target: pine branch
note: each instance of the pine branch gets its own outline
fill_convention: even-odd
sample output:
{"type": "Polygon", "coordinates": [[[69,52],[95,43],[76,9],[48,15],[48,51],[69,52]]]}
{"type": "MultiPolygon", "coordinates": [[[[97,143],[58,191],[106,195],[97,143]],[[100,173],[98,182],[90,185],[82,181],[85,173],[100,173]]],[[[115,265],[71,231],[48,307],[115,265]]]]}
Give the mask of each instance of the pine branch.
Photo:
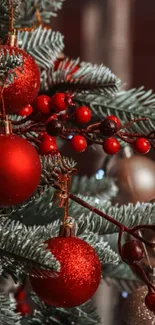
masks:
{"type": "Polygon", "coordinates": [[[104,266],[105,268],[105,264],[109,264],[116,265],[119,263],[120,259],[117,253],[114,252],[109,245],[108,242],[104,241],[104,238],[100,236],[97,235],[99,234],[95,234],[91,232],[89,232],[81,235],[80,238],[84,240],[90,244],[95,250],[101,262],[103,268],[104,266]]]}
{"type": "Polygon", "coordinates": [[[27,274],[46,275],[46,273],[42,270],[50,270],[51,275],[55,276],[55,273],[59,271],[60,264],[46,247],[48,246],[43,244],[43,239],[38,237],[37,231],[39,231],[37,228],[33,229],[28,229],[24,226],[17,222],[10,222],[10,219],[5,221],[1,222],[0,233],[0,257],[2,265],[12,271],[19,274],[23,273],[27,274]]]}
{"type": "Polygon", "coordinates": [[[111,115],[115,115],[123,122],[127,122],[134,119],[138,117],[144,117],[149,119],[147,121],[143,121],[136,123],[132,126],[132,131],[140,133],[148,133],[155,129],[155,94],[152,94],[152,90],[146,91],[142,87],[138,89],[131,89],[127,91],[121,91],[117,93],[115,97],[110,99],[106,99],[101,95],[96,96],[96,95],[92,96],[92,94],[77,94],[76,99],[79,104],[84,103],[90,106],[92,110],[94,119],[100,121],[98,120],[103,120],[106,116],[111,115]]]}
{"type": "MultiPolygon", "coordinates": [[[[135,205],[131,204],[125,205],[119,207],[118,205],[112,206],[109,201],[101,201],[95,204],[95,198],[88,198],[84,197],[85,201],[102,211],[124,225],[128,227],[134,227],[141,224],[155,224],[155,203],[151,204],[152,203],[138,203],[135,205]]],[[[79,229],[79,234],[85,231],[90,231],[96,233],[100,235],[113,233],[118,232],[119,229],[114,225],[110,223],[103,218],[99,216],[92,212],[88,212],[88,210],[80,206],[75,203],[71,203],[71,214],[75,219],[78,225],[79,229]]]]}
{"type": "Polygon", "coordinates": [[[52,66],[57,57],[63,49],[64,48],[63,37],[59,32],[55,32],[50,29],[45,28],[41,26],[39,27],[33,31],[19,31],[18,34],[18,43],[22,48],[22,49],[26,51],[31,55],[32,55],[39,66],[41,68],[50,69],[52,66]]]}
{"type": "Polygon", "coordinates": [[[89,196],[89,195],[98,197],[99,196],[101,195],[103,200],[110,200],[116,196],[118,192],[118,189],[116,185],[115,184],[113,179],[109,177],[104,177],[101,179],[97,179],[98,175],[97,176],[93,176],[89,178],[86,176],[81,177],[75,176],[73,177],[72,182],[71,188],[70,192],[75,194],[79,194],[89,196]]]}
{"type": "Polygon", "coordinates": [[[108,68],[103,65],[97,66],[99,65],[88,63],[82,62],[80,63],[79,59],[75,60],[66,59],[60,63],[56,71],[52,69],[48,72],[44,71],[42,75],[42,83],[41,87],[43,91],[50,89],[51,92],[60,91],[71,91],[77,94],[85,94],[89,93],[98,95],[102,95],[103,97],[115,94],[118,90],[120,85],[120,81],[108,68]],[[77,72],[74,72],[76,68],[77,72]]]}
{"type": "Polygon", "coordinates": [[[41,302],[37,296],[33,294],[32,298],[36,305],[39,310],[35,310],[34,314],[32,317],[29,321],[30,324],[33,325],[39,324],[44,325],[68,325],[72,324],[77,325],[99,325],[100,323],[100,319],[96,311],[96,310],[91,301],[89,301],[85,304],[79,307],[70,309],[57,308],[53,308],[48,306],[42,302],[41,302]]]}
{"type": "Polygon", "coordinates": [[[23,58],[21,54],[15,54],[14,50],[13,50],[11,55],[8,50],[1,49],[0,52],[0,86],[3,86],[4,82],[6,85],[14,82],[14,78],[18,77],[17,76],[15,69],[15,68],[19,69],[17,70],[22,73],[23,58]]]}
{"type": "MultiPolygon", "coordinates": [[[[7,0],[0,0],[0,38],[4,40],[8,33],[9,27],[9,1],[7,0]]],[[[15,21],[19,20],[22,16],[22,12],[21,8],[22,0],[14,0],[14,13],[15,21]]]]}
{"type": "Polygon", "coordinates": [[[56,17],[57,15],[57,11],[61,9],[63,4],[64,0],[23,0],[22,5],[23,12],[22,16],[22,20],[17,21],[16,24],[19,26],[30,26],[33,24],[32,23],[36,22],[36,13],[35,6],[36,4],[39,11],[43,22],[49,24],[51,20],[51,17],[56,17]]]}
{"type": "Polygon", "coordinates": [[[8,298],[7,298],[2,295],[0,295],[0,324],[3,325],[21,325],[21,316],[19,314],[15,312],[16,305],[8,298]]]}

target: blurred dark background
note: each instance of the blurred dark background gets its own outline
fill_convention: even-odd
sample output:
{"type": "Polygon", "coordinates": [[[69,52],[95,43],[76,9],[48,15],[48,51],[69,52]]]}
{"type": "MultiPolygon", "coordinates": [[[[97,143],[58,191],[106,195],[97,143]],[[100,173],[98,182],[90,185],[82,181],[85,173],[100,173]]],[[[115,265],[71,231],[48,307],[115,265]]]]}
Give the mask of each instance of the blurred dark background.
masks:
{"type": "Polygon", "coordinates": [[[127,82],[129,86],[137,87],[143,85],[148,89],[155,87],[155,39],[154,35],[155,25],[155,0],[149,0],[149,6],[148,1],[144,0],[65,0],[63,9],[59,14],[57,19],[52,19],[53,28],[62,32],[65,36],[66,54],[71,57],[75,58],[80,56],[82,60],[100,63],[104,62],[107,65],[121,78],[123,82],[127,82]]]}

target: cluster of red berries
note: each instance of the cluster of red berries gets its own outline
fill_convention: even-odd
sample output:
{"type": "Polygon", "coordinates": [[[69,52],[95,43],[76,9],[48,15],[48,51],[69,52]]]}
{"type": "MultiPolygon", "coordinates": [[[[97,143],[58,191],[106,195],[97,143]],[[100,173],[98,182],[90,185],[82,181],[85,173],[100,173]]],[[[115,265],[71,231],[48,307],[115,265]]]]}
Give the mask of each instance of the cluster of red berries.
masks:
{"type": "Polygon", "coordinates": [[[16,293],[15,297],[17,304],[16,308],[16,312],[21,314],[23,317],[31,314],[31,310],[29,305],[25,302],[26,296],[26,295],[24,290],[20,290],[16,293]]]}
{"type": "Polygon", "coordinates": [[[50,116],[55,113],[56,114],[61,114],[59,115],[60,119],[63,111],[64,115],[65,115],[67,110],[69,106],[74,106],[73,102],[72,101],[72,97],[70,94],[66,93],[56,93],[54,96],[50,97],[46,95],[42,95],[38,96],[32,104],[32,106],[30,105],[27,106],[20,111],[19,111],[18,115],[23,116],[28,116],[34,113],[34,116],[37,116],[39,113],[42,118],[43,116],[46,118],[50,116]]]}
{"type": "MultiPolygon", "coordinates": [[[[20,111],[19,115],[23,116],[27,116],[31,115],[33,119],[40,119],[45,122],[46,128],[46,133],[39,135],[39,139],[41,140],[40,147],[40,154],[54,154],[58,152],[55,139],[52,137],[60,136],[64,128],[63,121],[67,120],[70,118],[68,114],[68,107],[75,106],[72,100],[74,97],[67,93],[57,93],[50,98],[50,97],[46,95],[42,95],[38,96],[32,105],[33,106],[29,105],[20,111]]],[[[115,136],[121,127],[120,120],[115,116],[111,115],[104,119],[101,123],[99,129],[100,132],[105,138],[103,142],[103,150],[109,155],[113,155],[118,153],[120,149],[120,143],[115,136]]],[[[76,123],[81,124],[86,124],[90,122],[92,115],[91,110],[86,106],[82,106],[75,108],[74,113],[70,115],[73,116],[76,123]]],[[[72,148],[77,152],[84,152],[88,146],[87,139],[82,134],[77,134],[72,137],[71,142],[72,148]]],[[[139,137],[133,143],[133,148],[135,152],[140,154],[144,154],[148,153],[151,147],[149,140],[145,138],[139,137]]]]}

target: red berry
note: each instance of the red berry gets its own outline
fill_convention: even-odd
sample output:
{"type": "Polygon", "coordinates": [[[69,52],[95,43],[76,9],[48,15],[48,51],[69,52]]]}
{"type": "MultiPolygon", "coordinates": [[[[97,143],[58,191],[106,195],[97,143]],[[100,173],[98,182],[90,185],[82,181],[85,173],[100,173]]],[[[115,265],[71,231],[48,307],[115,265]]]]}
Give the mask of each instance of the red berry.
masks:
{"type": "Polygon", "coordinates": [[[133,145],[135,152],[142,154],[145,154],[149,152],[151,148],[151,144],[150,144],[149,140],[148,140],[145,138],[138,138],[134,141],[133,145]]]}
{"type": "Polygon", "coordinates": [[[49,140],[44,139],[46,140],[44,140],[40,143],[39,150],[39,151],[41,155],[45,155],[52,154],[53,155],[58,153],[58,149],[57,148],[56,143],[53,142],[49,140]]]}
{"type": "Polygon", "coordinates": [[[68,94],[64,93],[56,93],[51,99],[51,105],[50,103],[51,109],[51,110],[57,113],[59,113],[59,112],[67,110],[68,107],[73,105],[72,100],[72,96],[68,94]]]}
{"type": "Polygon", "coordinates": [[[23,316],[30,315],[31,312],[30,307],[27,303],[19,303],[18,305],[17,303],[16,311],[17,313],[21,313],[22,315],[23,316]]]}
{"type": "Polygon", "coordinates": [[[144,254],[144,250],[143,245],[140,241],[136,240],[132,240],[125,243],[122,248],[123,259],[127,261],[132,263],[133,262],[139,261],[143,258],[144,254]]]}
{"type": "Polygon", "coordinates": [[[106,153],[110,155],[112,155],[118,153],[120,149],[120,144],[118,140],[114,138],[110,137],[112,138],[109,138],[105,139],[103,144],[103,148],[105,152],[106,153]]]}
{"type": "Polygon", "coordinates": [[[79,123],[84,124],[88,123],[91,119],[92,113],[91,115],[91,110],[86,106],[81,106],[77,108],[76,107],[75,113],[74,113],[76,121],[79,123]]]}
{"type": "Polygon", "coordinates": [[[26,295],[24,290],[20,290],[22,291],[17,292],[15,295],[16,300],[19,301],[25,300],[26,295]]]}
{"type": "Polygon", "coordinates": [[[120,128],[121,124],[120,120],[115,116],[113,115],[109,115],[111,116],[107,116],[108,121],[109,120],[112,120],[116,123],[118,128],[120,128]]]}
{"type": "Polygon", "coordinates": [[[83,136],[79,135],[76,135],[71,139],[71,143],[73,148],[76,152],[84,152],[86,150],[87,146],[87,142],[85,138],[83,136]]]}
{"type": "Polygon", "coordinates": [[[29,116],[33,111],[33,109],[31,105],[27,105],[27,106],[20,110],[18,113],[19,116],[29,116]]]}
{"type": "Polygon", "coordinates": [[[41,132],[38,137],[38,139],[43,141],[44,140],[51,141],[49,142],[54,142],[56,145],[56,138],[49,135],[45,132],[41,132]]]}
{"type": "Polygon", "coordinates": [[[151,292],[147,294],[145,298],[145,304],[147,308],[151,311],[155,313],[155,293],[153,292],[151,292]]]}
{"type": "Polygon", "coordinates": [[[50,106],[51,98],[49,96],[45,95],[41,95],[37,97],[33,104],[33,106],[35,110],[36,111],[44,115],[49,115],[50,113],[50,106]]]}

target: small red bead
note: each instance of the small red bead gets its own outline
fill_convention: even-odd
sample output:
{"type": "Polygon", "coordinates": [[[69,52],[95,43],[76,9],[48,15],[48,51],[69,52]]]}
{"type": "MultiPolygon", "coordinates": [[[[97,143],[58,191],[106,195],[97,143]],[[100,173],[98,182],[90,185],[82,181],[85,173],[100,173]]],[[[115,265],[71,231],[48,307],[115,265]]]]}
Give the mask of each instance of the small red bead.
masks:
{"type": "Polygon", "coordinates": [[[85,138],[83,136],[79,135],[76,135],[71,139],[71,143],[73,148],[76,152],[84,152],[86,150],[87,146],[87,142],[85,138]]]}
{"type": "Polygon", "coordinates": [[[37,97],[33,104],[33,106],[36,112],[40,112],[38,113],[45,115],[49,115],[50,113],[50,106],[51,98],[49,96],[45,95],[41,95],[37,97]]]}
{"type": "Polygon", "coordinates": [[[45,155],[52,154],[52,155],[57,154],[58,150],[56,145],[57,144],[49,140],[43,140],[40,144],[39,148],[39,152],[41,155],[45,155]]]}
{"type": "Polygon", "coordinates": [[[15,294],[15,297],[17,301],[21,301],[25,300],[26,294],[24,293],[26,292],[22,290],[18,292],[15,294]]]}
{"type": "Polygon", "coordinates": [[[51,110],[57,113],[61,112],[62,111],[66,111],[68,107],[72,105],[73,104],[72,101],[72,96],[68,95],[70,94],[62,93],[57,93],[51,98],[51,102],[50,104],[51,110]]]}
{"type": "Polygon", "coordinates": [[[91,110],[86,106],[81,106],[77,108],[76,107],[75,113],[74,113],[76,121],[79,123],[84,124],[88,123],[91,119],[92,113],[91,115],[91,110]]]}
{"type": "Polygon", "coordinates": [[[105,152],[106,153],[110,155],[112,155],[118,153],[120,149],[120,144],[118,140],[114,138],[110,137],[112,138],[109,138],[105,139],[103,144],[103,148],[105,152]]]}
{"type": "Polygon", "coordinates": [[[136,153],[145,154],[149,152],[151,148],[151,145],[148,139],[144,138],[138,138],[134,141],[133,146],[136,153]]]}
{"type": "Polygon", "coordinates": [[[45,132],[41,132],[38,137],[39,140],[46,141],[54,142],[56,145],[56,138],[49,135],[45,132]]]}
{"type": "Polygon", "coordinates": [[[27,105],[27,106],[20,110],[18,113],[19,116],[29,116],[31,113],[32,115],[33,109],[31,105],[27,105]]]}
{"type": "Polygon", "coordinates": [[[151,292],[147,294],[145,298],[145,304],[147,308],[151,311],[155,313],[155,293],[151,292]]]}
{"type": "Polygon", "coordinates": [[[123,259],[127,261],[133,263],[131,262],[139,261],[143,258],[144,254],[144,250],[143,245],[140,241],[136,240],[132,240],[125,243],[122,248],[123,259]]]}
{"type": "Polygon", "coordinates": [[[112,120],[116,123],[118,128],[120,128],[121,124],[120,120],[115,116],[113,115],[109,115],[111,116],[107,116],[107,119],[112,120]]]}
{"type": "Polygon", "coordinates": [[[21,315],[23,316],[30,315],[31,311],[30,306],[26,303],[18,303],[16,308],[16,312],[19,313],[23,314],[21,315]]]}

